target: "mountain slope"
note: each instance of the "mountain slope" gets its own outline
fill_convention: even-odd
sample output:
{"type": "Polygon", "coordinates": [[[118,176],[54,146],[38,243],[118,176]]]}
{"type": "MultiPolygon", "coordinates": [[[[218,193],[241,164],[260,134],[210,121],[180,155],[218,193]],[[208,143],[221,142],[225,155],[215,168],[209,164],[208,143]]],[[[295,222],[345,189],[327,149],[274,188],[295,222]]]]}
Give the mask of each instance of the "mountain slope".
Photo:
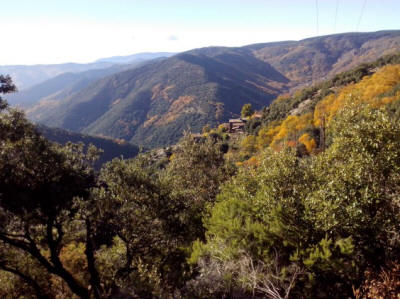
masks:
{"type": "MultiPolygon", "coordinates": [[[[341,110],[348,110],[352,107],[362,110],[367,107],[374,109],[385,109],[397,122],[400,118],[400,51],[396,54],[387,55],[373,62],[360,65],[356,68],[336,75],[331,79],[299,91],[291,96],[283,96],[273,101],[269,107],[263,110],[261,119],[252,119],[246,125],[247,136],[241,141],[241,145],[234,147],[232,151],[239,153],[238,158],[242,162],[255,155],[266,147],[270,147],[277,150],[285,146],[296,147],[300,154],[318,153],[324,150],[332,140],[326,137],[329,129],[329,124],[341,110]]],[[[253,163],[258,159],[254,157],[244,163],[253,163]]]]}
{"type": "Polygon", "coordinates": [[[325,79],[331,77],[336,74],[355,67],[361,63],[375,60],[379,57],[386,54],[390,54],[400,49],[399,30],[392,31],[383,31],[367,33],[350,33],[340,34],[310,38],[296,42],[288,42],[274,43],[251,45],[247,47],[252,50],[256,57],[271,64],[275,68],[291,80],[291,86],[297,86],[307,84],[325,79]]]}
{"type": "Polygon", "coordinates": [[[199,130],[207,123],[214,124],[231,116],[232,111],[239,112],[244,100],[250,102],[256,107],[260,107],[275,97],[289,81],[267,64],[254,58],[249,51],[224,49],[223,54],[213,57],[191,53],[180,54],[160,62],[156,62],[97,81],[73,97],[59,103],[55,110],[43,117],[30,110],[28,114],[32,119],[50,125],[91,134],[111,136],[133,141],[141,141],[142,144],[156,146],[176,142],[184,129],[190,124],[194,130],[199,130]]]}
{"type": "Polygon", "coordinates": [[[400,50],[400,31],[383,31],[385,32],[340,34],[309,39],[304,40],[252,45],[239,48],[213,47],[198,49],[179,54],[164,60],[148,63],[140,67],[110,76],[95,82],[74,95],[53,103],[48,107],[34,107],[28,111],[28,116],[35,121],[55,127],[60,127],[89,134],[100,135],[126,139],[134,143],[152,147],[175,143],[182,134],[183,130],[190,128],[194,132],[199,131],[206,124],[213,126],[239,113],[243,103],[250,103],[257,109],[269,104],[277,95],[332,75],[352,66],[350,60],[358,63],[374,60],[384,54],[400,50]]]}

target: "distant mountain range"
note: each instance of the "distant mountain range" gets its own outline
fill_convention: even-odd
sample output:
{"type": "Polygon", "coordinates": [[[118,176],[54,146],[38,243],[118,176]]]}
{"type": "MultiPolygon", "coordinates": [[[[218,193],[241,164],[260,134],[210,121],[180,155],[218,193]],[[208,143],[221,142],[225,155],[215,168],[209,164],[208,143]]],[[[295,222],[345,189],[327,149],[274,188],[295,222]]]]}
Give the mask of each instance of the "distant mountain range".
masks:
{"type": "Polygon", "coordinates": [[[136,62],[138,63],[126,64],[117,64],[106,68],[90,70],[82,72],[74,73],[69,72],[61,74],[43,82],[8,96],[8,101],[12,104],[22,106],[23,108],[27,108],[35,104],[41,100],[47,101],[48,100],[57,101],[65,98],[83,89],[93,82],[109,75],[116,73],[142,65],[145,62],[136,62]]]}
{"type": "Polygon", "coordinates": [[[84,64],[72,63],[45,65],[12,65],[0,66],[0,74],[9,74],[13,79],[19,90],[24,90],[37,84],[39,84],[58,75],[66,73],[77,73],[92,70],[106,69],[116,64],[135,64],[161,57],[168,57],[174,54],[172,53],[163,52],[161,53],[156,52],[154,53],[140,53],[127,56],[119,56],[107,58],[103,58],[91,63],[84,64]]]}
{"type": "Polygon", "coordinates": [[[96,61],[96,63],[103,63],[105,62],[119,64],[129,64],[147,61],[150,60],[162,57],[169,57],[174,55],[177,53],[163,52],[154,52],[156,53],[148,52],[144,52],[126,56],[115,56],[107,58],[103,58],[96,61]]]}
{"type": "Polygon", "coordinates": [[[371,33],[349,33],[318,37],[297,41],[289,41],[251,45],[237,48],[213,47],[192,50],[169,57],[147,61],[126,70],[94,75],[87,79],[85,84],[77,84],[83,78],[57,79],[32,88],[18,101],[25,104],[27,114],[32,120],[54,127],[59,127],[87,134],[105,136],[122,139],[149,147],[156,147],[176,143],[185,128],[197,132],[206,124],[214,126],[232,116],[238,115],[243,104],[250,103],[257,109],[267,105],[278,95],[324,79],[362,63],[375,60],[383,55],[400,51],[400,31],[383,31],[371,33]]]}

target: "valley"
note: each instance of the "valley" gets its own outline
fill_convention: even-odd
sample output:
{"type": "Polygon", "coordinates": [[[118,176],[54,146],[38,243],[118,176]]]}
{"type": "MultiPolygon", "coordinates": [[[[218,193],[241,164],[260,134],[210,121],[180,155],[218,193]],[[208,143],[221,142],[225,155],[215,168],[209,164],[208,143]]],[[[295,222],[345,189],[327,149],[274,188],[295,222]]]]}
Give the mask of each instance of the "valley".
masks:
{"type": "Polygon", "coordinates": [[[317,37],[299,41],[291,41],[251,45],[237,48],[213,47],[197,49],[174,55],[168,58],[159,58],[134,65],[121,65],[99,70],[73,74],[64,74],[30,88],[10,97],[10,102],[22,105],[31,120],[52,127],[57,127],[87,134],[120,139],[150,148],[170,145],[176,143],[182,135],[184,130],[199,132],[204,125],[214,126],[232,117],[238,116],[243,105],[250,102],[256,110],[266,106],[279,95],[293,92],[300,88],[332,77],[336,74],[361,64],[398,51],[400,47],[400,31],[383,31],[371,33],[351,33],[317,37]]]}

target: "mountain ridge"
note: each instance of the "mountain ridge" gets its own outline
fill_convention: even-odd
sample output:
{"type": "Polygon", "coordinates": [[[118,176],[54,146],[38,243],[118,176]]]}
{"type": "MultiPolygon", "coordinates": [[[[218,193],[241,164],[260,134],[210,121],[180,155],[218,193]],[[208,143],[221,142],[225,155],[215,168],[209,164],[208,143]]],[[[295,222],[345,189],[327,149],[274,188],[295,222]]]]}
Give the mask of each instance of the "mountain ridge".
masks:
{"type": "Polygon", "coordinates": [[[280,94],[290,92],[336,74],[350,68],[354,65],[374,60],[385,54],[393,53],[400,50],[400,30],[365,33],[356,33],[340,34],[311,38],[299,41],[288,41],[250,45],[242,47],[209,47],[190,50],[159,61],[148,62],[137,68],[114,74],[93,83],[73,96],[42,105],[47,111],[42,113],[39,105],[27,111],[29,117],[33,120],[51,126],[60,127],[93,135],[100,135],[125,139],[131,142],[149,147],[163,146],[175,143],[182,135],[182,130],[189,129],[197,133],[206,124],[213,126],[225,121],[230,117],[238,115],[243,104],[251,103],[255,109],[266,106],[280,94]]]}

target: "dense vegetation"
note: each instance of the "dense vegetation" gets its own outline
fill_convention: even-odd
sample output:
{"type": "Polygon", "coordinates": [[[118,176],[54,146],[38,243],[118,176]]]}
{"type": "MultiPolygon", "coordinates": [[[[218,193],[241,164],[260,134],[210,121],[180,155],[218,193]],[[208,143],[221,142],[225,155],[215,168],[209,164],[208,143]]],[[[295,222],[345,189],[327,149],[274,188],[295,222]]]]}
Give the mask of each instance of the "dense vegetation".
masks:
{"type": "MultiPolygon", "coordinates": [[[[69,297],[90,298],[129,296],[141,298],[394,298],[399,294],[400,268],[400,128],[398,123],[400,107],[400,65],[389,59],[376,70],[335,89],[304,111],[259,123],[255,130],[243,135],[229,135],[222,126],[216,129],[204,128],[203,136],[186,135],[160,163],[150,152],[130,160],[114,159],[95,172],[92,166],[99,152],[95,147],[70,144],[60,146],[45,139],[22,113],[9,107],[1,100],[0,129],[0,297],[45,298],[69,297]]],[[[0,77],[0,94],[13,91],[11,78],[0,77]]]]}
{"type": "MultiPolygon", "coordinates": [[[[175,144],[182,136],[184,130],[189,128],[194,132],[200,132],[202,127],[208,124],[212,127],[233,117],[239,117],[243,104],[250,103],[255,110],[269,104],[277,95],[334,75],[360,63],[372,61],[385,54],[390,54],[400,49],[400,31],[382,31],[373,33],[356,33],[325,36],[299,41],[259,44],[237,48],[211,47],[188,51],[163,60],[146,64],[141,67],[123,72],[71,89],[67,88],[42,99],[35,105],[27,110],[27,115],[31,120],[53,127],[57,127],[92,135],[100,135],[121,139],[151,148],[175,144]]],[[[43,91],[43,86],[38,86],[31,90],[25,101],[43,91]]]]}

